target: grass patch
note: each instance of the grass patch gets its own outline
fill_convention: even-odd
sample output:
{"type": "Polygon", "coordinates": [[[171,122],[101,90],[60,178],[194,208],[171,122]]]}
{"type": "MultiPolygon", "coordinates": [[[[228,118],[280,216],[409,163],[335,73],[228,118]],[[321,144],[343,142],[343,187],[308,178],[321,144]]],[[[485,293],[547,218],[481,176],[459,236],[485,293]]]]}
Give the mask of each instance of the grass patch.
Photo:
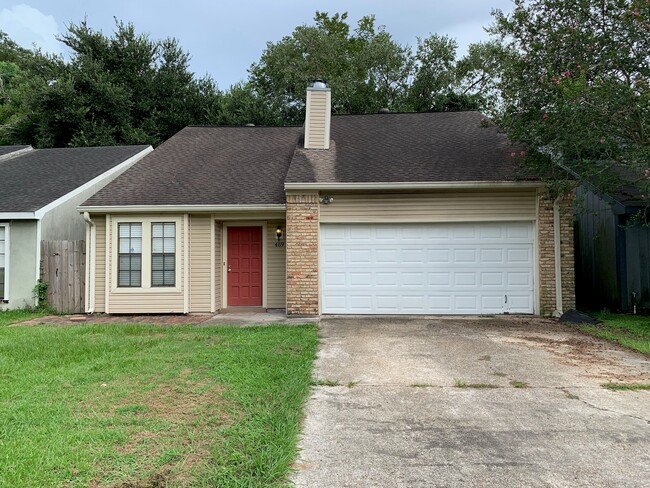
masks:
{"type": "Polygon", "coordinates": [[[341,386],[341,384],[338,380],[326,379],[317,379],[311,381],[311,386],[326,386],[330,387],[341,386]]]}
{"type": "Polygon", "coordinates": [[[0,327],[15,323],[33,319],[51,314],[51,311],[46,309],[28,308],[23,309],[9,310],[0,310],[0,327]]]}
{"type": "Polygon", "coordinates": [[[85,325],[66,327],[0,327],[0,486],[64,486],[68,487],[141,486],[282,486],[296,454],[296,442],[303,405],[308,393],[318,339],[314,326],[273,326],[252,328],[126,325],[85,325]]]}
{"type": "Polygon", "coordinates": [[[426,388],[433,387],[433,385],[432,384],[422,383],[415,383],[408,386],[415,388],[426,388]]]}
{"type": "Polygon", "coordinates": [[[347,388],[352,388],[358,384],[360,382],[358,381],[350,381],[346,384],[347,388]]]}
{"type": "Polygon", "coordinates": [[[486,389],[490,389],[499,388],[499,386],[494,384],[482,383],[468,383],[465,381],[457,378],[454,382],[454,386],[460,388],[467,388],[486,389]]]}
{"type": "Polygon", "coordinates": [[[646,355],[650,355],[650,317],[646,316],[608,313],[595,314],[602,324],[591,325],[583,324],[578,326],[581,330],[601,338],[615,342],[624,346],[642,353],[646,355]]]}
{"type": "Polygon", "coordinates": [[[645,390],[650,390],[650,384],[640,383],[627,383],[629,384],[621,383],[609,383],[601,385],[602,387],[611,390],[615,390],[619,391],[624,390],[632,391],[645,390]]]}
{"type": "Polygon", "coordinates": [[[510,382],[510,383],[513,388],[526,388],[529,386],[528,383],[521,381],[516,381],[514,380],[510,382]]]}

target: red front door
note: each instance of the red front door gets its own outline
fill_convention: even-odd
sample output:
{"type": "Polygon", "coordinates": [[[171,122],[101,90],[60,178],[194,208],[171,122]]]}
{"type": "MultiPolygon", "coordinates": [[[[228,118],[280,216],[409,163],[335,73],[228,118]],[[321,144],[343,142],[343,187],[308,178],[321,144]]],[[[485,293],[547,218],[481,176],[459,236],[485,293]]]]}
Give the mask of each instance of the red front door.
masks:
{"type": "Polygon", "coordinates": [[[262,227],[228,227],[227,234],[227,240],[228,306],[262,306],[262,227]]]}

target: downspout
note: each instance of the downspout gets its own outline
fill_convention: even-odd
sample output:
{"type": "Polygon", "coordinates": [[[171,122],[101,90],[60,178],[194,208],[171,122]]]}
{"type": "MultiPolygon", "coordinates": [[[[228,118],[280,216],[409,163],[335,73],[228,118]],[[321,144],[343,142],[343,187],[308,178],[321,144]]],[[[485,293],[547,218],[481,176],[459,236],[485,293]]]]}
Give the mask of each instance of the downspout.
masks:
{"type": "Polygon", "coordinates": [[[559,202],[561,197],[559,196],[553,201],[554,237],[554,252],[555,274],[555,285],[556,309],[553,316],[560,317],[563,313],[562,281],[561,273],[562,271],[561,258],[561,224],[559,202]]]}
{"type": "MultiPolygon", "coordinates": [[[[35,271],[35,275],[36,279],[35,284],[38,284],[41,277],[41,263],[42,255],[41,248],[42,226],[42,222],[39,218],[36,222],[36,248],[35,271]]],[[[39,305],[37,297],[34,297],[34,303],[37,307],[39,305]]]]}
{"type": "Polygon", "coordinates": [[[84,212],[83,217],[87,224],[86,229],[86,268],[85,272],[86,284],[86,313],[91,314],[95,312],[95,253],[96,229],[95,224],[90,217],[89,212],[84,212]]]}

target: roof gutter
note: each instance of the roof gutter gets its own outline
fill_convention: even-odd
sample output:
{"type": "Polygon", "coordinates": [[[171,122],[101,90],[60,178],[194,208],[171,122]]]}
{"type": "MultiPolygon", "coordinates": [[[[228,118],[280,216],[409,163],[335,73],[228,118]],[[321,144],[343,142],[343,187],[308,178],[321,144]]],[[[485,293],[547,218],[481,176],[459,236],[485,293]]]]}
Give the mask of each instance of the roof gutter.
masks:
{"type": "Polygon", "coordinates": [[[543,182],[539,181],[496,181],[492,182],[484,181],[446,181],[444,182],[371,182],[349,183],[285,183],[285,190],[321,190],[325,191],[332,190],[395,190],[402,189],[409,190],[432,189],[484,189],[501,188],[505,189],[512,188],[540,188],[544,186],[543,182]]]}
{"type": "Polygon", "coordinates": [[[250,211],[286,211],[286,204],[269,204],[267,205],[131,205],[91,206],[81,206],[77,207],[78,211],[82,213],[86,212],[99,213],[143,213],[148,212],[179,213],[206,212],[221,212],[250,211]]]}
{"type": "Polygon", "coordinates": [[[5,220],[33,220],[39,218],[35,214],[35,212],[0,212],[0,221],[5,220]]]}

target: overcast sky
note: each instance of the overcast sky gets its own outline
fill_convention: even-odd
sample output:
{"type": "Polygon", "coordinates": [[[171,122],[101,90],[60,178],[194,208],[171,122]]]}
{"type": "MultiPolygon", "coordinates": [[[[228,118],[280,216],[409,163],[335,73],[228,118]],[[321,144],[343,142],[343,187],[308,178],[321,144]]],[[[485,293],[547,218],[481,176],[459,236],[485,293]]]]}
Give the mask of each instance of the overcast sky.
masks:
{"type": "Polygon", "coordinates": [[[34,44],[49,52],[64,53],[62,45],[55,40],[55,34],[63,32],[70,23],[77,23],[86,17],[90,26],[109,34],[114,30],[114,18],[133,23],[137,31],[147,33],[154,39],[177,37],[184,50],[191,54],[191,69],[198,75],[211,74],[220,87],[224,89],[247,76],[247,68],[260,57],[267,41],[274,42],[291,33],[297,25],[311,24],[316,10],[331,13],[348,11],[350,24],[354,26],[360,17],[372,14],[376,15],[376,24],[385,26],[387,31],[401,44],[414,45],[417,37],[425,37],[432,33],[445,34],[457,39],[461,54],[469,43],[488,39],[483,28],[492,22],[491,9],[511,10],[512,0],[320,0],[249,0],[245,1],[169,0],[27,0],[23,2],[11,0],[0,0],[0,28],[21,46],[30,47],[34,44]]]}

